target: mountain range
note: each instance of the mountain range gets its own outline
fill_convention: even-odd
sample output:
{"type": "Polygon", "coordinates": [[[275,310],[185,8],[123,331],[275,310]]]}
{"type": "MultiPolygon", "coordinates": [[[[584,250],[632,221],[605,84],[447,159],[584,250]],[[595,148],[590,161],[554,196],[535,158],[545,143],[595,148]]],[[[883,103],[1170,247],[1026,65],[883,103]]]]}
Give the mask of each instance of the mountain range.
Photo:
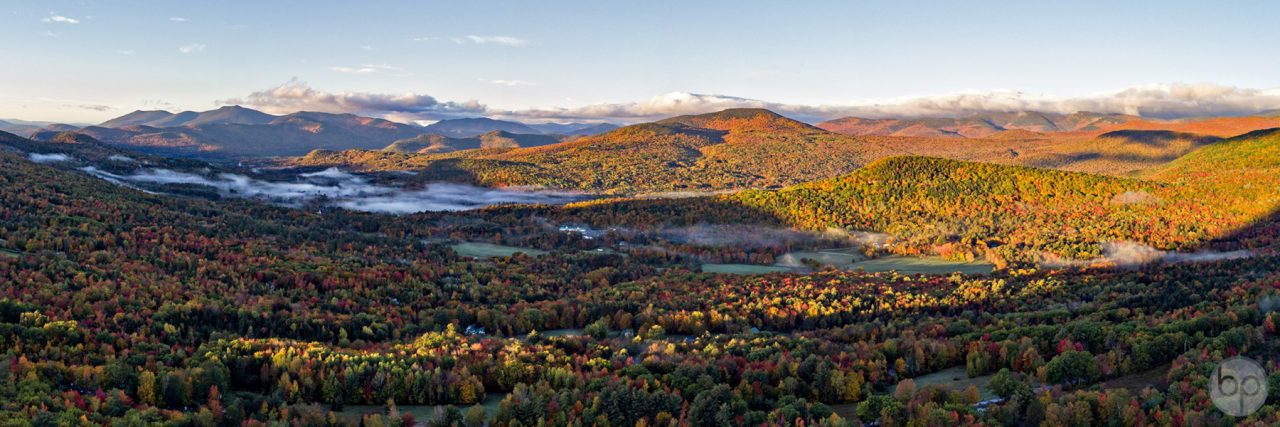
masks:
{"type": "Polygon", "coordinates": [[[563,141],[567,137],[537,134],[520,134],[499,130],[495,130],[472,137],[450,137],[438,134],[424,134],[409,138],[396,141],[381,150],[383,151],[405,153],[445,153],[463,150],[490,148],[513,148],[543,146],[563,141]]]}
{"type": "Polygon", "coordinates": [[[203,158],[211,160],[269,156],[296,156],[318,149],[381,149],[399,141],[423,137],[416,142],[407,141],[399,146],[413,145],[428,152],[443,152],[485,147],[518,147],[544,145],[572,137],[608,131],[617,126],[606,123],[562,123],[528,124],[484,118],[474,118],[445,120],[423,127],[356,115],[313,112],[299,112],[278,116],[239,106],[225,106],[213,110],[200,112],[135,111],[96,125],[82,127],[38,122],[0,122],[0,129],[40,139],[47,138],[59,132],[72,130],[83,133],[108,144],[155,154],[203,158]]]}
{"type": "Polygon", "coordinates": [[[818,127],[842,134],[859,135],[983,138],[1010,130],[1023,130],[1043,133],[1060,132],[1099,131],[1140,119],[1135,116],[1081,112],[1070,114],[1059,114],[1032,112],[1014,112],[1010,113],[992,113],[959,118],[872,119],[849,117],[818,123],[818,127]]]}

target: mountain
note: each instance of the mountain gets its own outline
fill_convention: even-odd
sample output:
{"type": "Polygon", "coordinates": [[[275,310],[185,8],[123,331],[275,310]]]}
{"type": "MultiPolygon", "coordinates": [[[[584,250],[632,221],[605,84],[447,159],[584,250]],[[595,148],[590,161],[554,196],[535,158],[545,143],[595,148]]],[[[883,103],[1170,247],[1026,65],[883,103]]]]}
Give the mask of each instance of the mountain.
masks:
{"type": "Polygon", "coordinates": [[[610,123],[602,123],[576,129],[570,132],[563,134],[578,136],[585,136],[594,135],[607,132],[619,128],[620,126],[610,123]]]}
{"type": "Polygon", "coordinates": [[[145,125],[151,122],[167,119],[175,115],[167,111],[153,110],[146,111],[142,110],[137,110],[119,117],[105,121],[98,125],[99,127],[116,128],[134,125],[145,125]]]}
{"type": "Polygon", "coordinates": [[[262,112],[239,106],[225,106],[217,109],[203,112],[185,111],[175,114],[164,111],[135,111],[122,116],[104,122],[98,125],[102,127],[117,128],[128,126],[141,125],[156,127],[166,127],[189,126],[208,124],[242,124],[259,125],[269,123],[277,117],[262,112]]]}
{"type": "MultiPolygon", "coordinates": [[[[676,117],[662,121],[628,126],[604,133],[544,146],[443,154],[409,154],[397,152],[315,152],[295,161],[300,165],[339,165],[368,170],[434,170],[444,165],[464,168],[480,185],[528,185],[610,192],[712,191],[735,188],[778,187],[851,172],[867,162],[892,154],[892,150],[876,143],[825,131],[762,109],[736,109],[708,114],[676,117]]],[[[449,176],[455,176],[461,171],[449,169],[449,176]]]]}
{"type": "Polygon", "coordinates": [[[818,123],[818,127],[835,132],[850,135],[985,138],[1010,130],[1022,130],[1042,133],[1048,136],[1094,136],[1115,130],[1158,130],[1200,134],[1219,137],[1229,137],[1267,128],[1280,127],[1280,116],[1265,113],[1256,116],[1197,118],[1173,120],[1156,120],[1127,115],[1084,112],[1061,114],[1030,112],[1014,112],[1010,113],[991,113],[959,118],[872,119],[849,117],[818,123]]]}
{"type": "Polygon", "coordinates": [[[436,134],[458,138],[474,137],[492,131],[503,131],[518,134],[538,134],[543,133],[519,122],[498,120],[487,118],[462,118],[460,119],[446,119],[424,127],[423,134],[436,134]]]}
{"type": "Polygon", "coordinates": [[[423,130],[419,127],[378,119],[353,115],[312,112],[300,112],[278,117],[239,107],[225,107],[192,115],[177,114],[162,117],[154,112],[135,112],[107,122],[111,124],[143,122],[152,123],[185,123],[181,126],[161,127],[143,124],[129,124],[116,127],[106,126],[91,126],[79,130],[106,143],[158,154],[212,158],[224,158],[250,156],[280,156],[301,155],[316,149],[379,149],[395,141],[420,135],[423,130]]]}
{"type": "Polygon", "coordinates": [[[1066,115],[1034,112],[1013,112],[1009,113],[991,113],[959,118],[870,119],[854,117],[843,118],[819,123],[818,127],[838,133],[855,135],[983,138],[1008,130],[1022,130],[1043,133],[1085,131],[1100,131],[1138,118],[1130,116],[1081,112],[1066,115]]]}
{"type": "Polygon", "coordinates": [[[562,140],[553,136],[543,135],[515,134],[503,131],[492,131],[475,137],[467,138],[453,138],[437,134],[421,135],[411,138],[399,140],[382,149],[382,151],[404,153],[444,153],[464,150],[486,148],[513,148],[542,146],[556,143],[562,140]]]}
{"type": "Polygon", "coordinates": [[[541,133],[546,134],[580,136],[592,135],[606,132],[617,128],[620,126],[610,123],[547,123],[543,124],[528,124],[527,126],[536,130],[541,133]]]}

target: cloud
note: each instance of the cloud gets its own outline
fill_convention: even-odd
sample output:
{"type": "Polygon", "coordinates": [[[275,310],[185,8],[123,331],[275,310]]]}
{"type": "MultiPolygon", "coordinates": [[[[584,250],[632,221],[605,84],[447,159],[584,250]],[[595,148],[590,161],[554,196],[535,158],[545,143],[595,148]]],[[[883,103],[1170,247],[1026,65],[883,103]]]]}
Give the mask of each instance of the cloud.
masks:
{"type": "MultiPolygon", "coordinates": [[[[1117,91],[1082,96],[1060,97],[1009,91],[965,92],[945,95],[854,101],[845,104],[817,105],[781,103],[735,96],[673,92],[637,102],[595,104],[576,107],[555,107],[520,109],[489,108],[478,101],[440,102],[429,96],[410,93],[400,95],[353,92],[332,93],[315,90],[296,79],[276,87],[252,93],[247,98],[227,100],[223,103],[251,105],[276,113],[290,113],[301,110],[351,113],[377,116],[404,122],[478,116],[527,121],[605,121],[629,123],[649,121],[680,115],[701,114],[732,108],[765,108],[798,120],[814,122],[850,116],[872,118],[961,117],[982,113],[1032,111],[1067,114],[1082,111],[1136,115],[1149,118],[1168,119],[1189,117],[1250,115],[1280,109],[1280,89],[1256,89],[1206,84],[1169,84],[1137,86],[1117,91]]],[[[333,71],[366,74],[397,69],[385,65],[366,64],[359,67],[331,67],[333,71]]],[[[479,79],[485,83],[509,86],[532,85],[527,81],[504,79],[479,79]]]]}
{"type": "Polygon", "coordinates": [[[60,15],[52,15],[41,19],[43,23],[49,23],[77,24],[78,24],[82,21],[75,19],[60,15]]]}
{"type": "Polygon", "coordinates": [[[28,157],[32,162],[39,163],[51,163],[68,161],[71,159],[68,155],[59,153],[46,154],[32,153],[28,157]]]}
{"type": "Polygon", "coordinates": [[[285,114],[300,111],[312,111],[336,113],[350,113],[390,118],[394,117],[398,121],[420,120],[424,119],[433,120],[462,117],[473,117],[484,114],[488,109],[477,101],[455,102],[441,102],[430,96],[409,92],[401,94],[387,94],[360,92],[327,92],[314,89],[304,82],[294,79],[275,87],[251,93],[247,97],[224,100],[222,104],[251,106],[270,113],[285,114]]]}
{"type": "Polygon", "coordinates": [[[337,72],[359,74],[369,74],[387,71],[402,71],[403,68],[382,64],[364,64],[357,67],[334,66],[329,68],[331,70],[337,72]]]}
{"type": "Polygon", "coordinates": [[[73,108],[100,112],[107,111],[112,109],[112,107],[106,105],[96,104],[64,104],[63,107],[66,108],[73,108]]]}
{"type": "Polygon", "coordinates": [[[170,17],[168,18],[170,21],[177,22],[188,22],[188,19],[184,17],[170,17]]]}
{"type": "Polygon", "coordinates": [[[854,101],[844,104],[822,105],[788,104],[732,96],[678,92],[664,94],[641,102],[596,104],[573,108],[540,108],[492,113],[498,116],[515,119],[576,120],[604,119],[635,122],[686,114],[700,114],[731,108],[766,108],[800,120],[818,121],[850,116],[872,118],[959,117],[982,113],[1030,111],[1067,114],[1082,111],[1135,115],[1150,118],[1166,119],[1205,116],[1235,116],[1256,114],[1280,108],[1280,89],[1255,89],[1209,84],[1192,84],[1176,83],[1135,86],[1118,91],[1067,97],[1011,91],[971,91],[943,95],[854,101]]]}
{"type": "Polygon", "coordinates": [[[530,41],[510,36],[494,36],[468,35],[461,37],[456,37],[451,39],[456,43],[461,44],[490,44],[514,47],[518,47],[528,45],[530,41]]]}
{"type": "Polygon", "coordinates": [[[134,50],[126,49],[121,49],[123,50],[118,50],[117,53],[128,56],[134,55],[136,53],[134,50]]]}
{"type": "Polygon", "coordinates": [[[1129,241],[1115,241],[1102,244],[1103,253],[1101,257],[1090,260],[1069,260],[1047,254],[1041,264],[1050,267],[1076,267],[1092,265],[1113,265],[1123,268],[1131,268],[1158,262],[1173,264],[1180,263],[1198,263],[1249,258],[1255,255],[1250,250],[1238,250],[1225,252],[1209,251],[1187,252],[1172,252],[1160,250],[1145,244],[1129,241]]]}
{"type": "Polygon", "coordinates": [[[516,87],[514,86],[532,86],[533,83],[521,80],[501,79],[484,79],[482,78],[477,80],[487,83],[496,85],[516,87]]]}
{"type": "Polygon", "coordinates": [[[178,48],[178,52],[185,54],[195,53],[204,51],[207,45],[203,44],[190,44],[178,48]]]}
{"type": "Polygon", "coordinates": [[[224,196],[255,198],[286,206],[300,206],[314,201],[357,211],[403,214],[427,211],[452,211],[476,209],[491,205],[515,203],[540,203],[559,204],[582,199],[583,195],[566,192],[525,191],[506,189],[493,189],[453,183],[432,183],[420,190],[411,190],[374,184],[362,177],[333,168],[318,172],[300,174],[292,181],[266,181],[242,175],[224,173],[209,177],[192,173],[163,169],[140,169],[128,175],[112,173],[93,167],[84,167],[82,171],[120,185],[143,184],[185,184],[212,187],[224,196]]]}
{"type": "Polygon", "coordinates": [[[720,95],[707,95],[677,92],[658,96],[642,102],[611,104],[596,104],[573,108],[548,108],[501,112],[494,112],[498,115],[513,118],[535,119],[578,120],[605,119],[634,122],[656,119],[679,115],[707,113],[732,108],[767,108],[781,112],[796,109],[787,105],[743,98],[720,95]]]}

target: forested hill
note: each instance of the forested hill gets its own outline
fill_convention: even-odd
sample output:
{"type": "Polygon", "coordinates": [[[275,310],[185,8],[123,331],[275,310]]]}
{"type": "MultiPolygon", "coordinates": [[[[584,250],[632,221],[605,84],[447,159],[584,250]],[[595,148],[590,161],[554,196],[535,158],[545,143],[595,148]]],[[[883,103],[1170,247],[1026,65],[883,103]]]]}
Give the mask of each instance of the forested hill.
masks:
{"type": "Polygon", "coordinates": [[[819,231],[833,229],[891,234],[893,251],[908,254],[937,254],[956,259],[986,258],[1001,264],[1012,262],[1024,264],[1058,259],[1095,260],[1102,256],[1105,243],[1130,241],[1162,250],[1196,250],[1207,241],[1227,234],[1251,220],[1216,201],[1203,199],[1186,184],[925,157],[909,156],[878,160],[850,174],[776,190],[751,190],[725,195],[673,200],[634,200],[589,202],[568,207],[572,217],[592,219],[597,227],[615,223],[658,223],[698,217],[701,221],[732,223],[745,220],[819,231]]]}
{"type": "Polygon", "coordinates": [[[742,109],[702,115],[678,117],[657,122],[628,126],[604,133],[557,144],[529,148],[469,151],[441,155],[390,153],[376,153],[354,150],[340,152],[320,151],[299,159],[301,165],[338,165],[371,170],[438,170],[440,163],[456,164],[484,185],[533,185],[621,193],[780,187],[848,173],[869,162],[896,152],[876,142],[832,133],[783,117],[767,110],[742,109]]]}
{"type": "Polygon", "coordinates": [[[1125,193],[1148,194],[1161,191],[1159,185],[1141,181],[1078,173],[920,157],[898,157],[878,161],[852,174],[775,191],[747,191],[725,197],[751,208],[770,212],[801,228],[820,229],[829,227],[889,233],[913,247],[926,248],[934,245],[944,252],[957,251],[960,256],[996,255],[1000,258],[1024,260],[1041,250],[1073,258],[1086,259],[1098,256],[1100,242],[1123,239],[1137,240],[1161,246],[1180,244],[1182,236],[1159,231],[1178,227],[1176,218],[1153,217],[1152,205],[1139,203],[1118,203],[1113,200],[1125,193]]]}

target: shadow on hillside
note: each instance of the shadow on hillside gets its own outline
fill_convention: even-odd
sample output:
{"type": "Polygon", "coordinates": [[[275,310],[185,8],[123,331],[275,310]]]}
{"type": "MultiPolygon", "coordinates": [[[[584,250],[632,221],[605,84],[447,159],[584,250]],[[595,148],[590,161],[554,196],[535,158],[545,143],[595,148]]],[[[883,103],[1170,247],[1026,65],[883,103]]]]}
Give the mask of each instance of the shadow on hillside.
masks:
{"type": "Polygon", "coordinates": [[[1245,225],[1228,233],[1212,238],[1201,245],[1195,250],[1220,251],[1249,250],[1265,254],[1275,254],[1280,247],[1280,210],[1276,210],[1245,225]]]}
{"type": "Polygon", "coordinates": [[[424,167],[412,169],[413,176],[408,181],[411,187],[420,187],[432,182],[446,182],[463,183],[475,185],[483,185],[479,178],[474,171],[462,166],[462,159],[443,159],[433,161],[424,167]]]}

